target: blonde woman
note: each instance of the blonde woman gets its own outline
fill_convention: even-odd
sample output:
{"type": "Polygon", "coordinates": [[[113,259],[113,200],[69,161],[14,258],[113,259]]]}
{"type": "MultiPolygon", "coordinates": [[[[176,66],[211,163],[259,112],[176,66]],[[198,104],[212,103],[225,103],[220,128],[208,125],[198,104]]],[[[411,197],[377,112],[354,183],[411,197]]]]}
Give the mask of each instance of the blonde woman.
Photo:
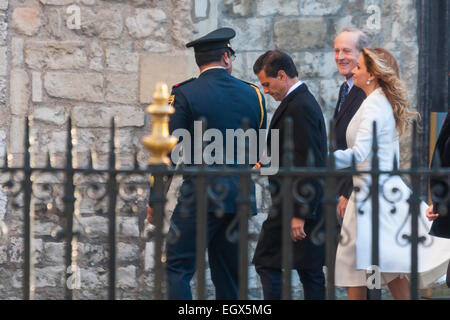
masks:
{"type": "MultiPolygon", "coordinates": [[[[361,171],[371,170],[372,155],[373,122],[377,122],[377,133],[379,166],[381,170],[392,170],[394,161],[399,159],[399,136],[404,133],[408,125],[417,114],[410,110],[405,88],[399,77],[399,69],[396,60],[387,50],[379,48],[373,49],[364,48],[356,66],[353,70],[354,84],[362,89],[367,97],[348,125],[346,136],[348,149],[335,151],[336,165],[338,169],[352,166],[352,157],[355,157],[357,169],[361,171]]],[[[408,200],[411,192],[399,176],[391,177],[381,174],[379,185],[379,265],[375,267],[381,274],[381,286],[387,285],[395,299],[410,299],[408,275],[411,269],[411,244],[402,236],[411,234],[411,223],[408,200]]],[[[366,299],[366,288],[372,267],[371,255],[372,247],[372,202],[370,196],[371,177],[367,173],[353,177],[353,184],[360,190],[351,194],[344,217],[340,241],[337,251],[335,275],[335,286],[346,287],[349,299],[366,299]]],[[[447,262],[450,258],[450,241],[432,237],[428,235],[430,224],[425,217],[426,204],[422,202],[419,235],[426,238],[424,245],[420,244],[418,266],[420,287],[425,287],[446,273],[447,262]]]]}

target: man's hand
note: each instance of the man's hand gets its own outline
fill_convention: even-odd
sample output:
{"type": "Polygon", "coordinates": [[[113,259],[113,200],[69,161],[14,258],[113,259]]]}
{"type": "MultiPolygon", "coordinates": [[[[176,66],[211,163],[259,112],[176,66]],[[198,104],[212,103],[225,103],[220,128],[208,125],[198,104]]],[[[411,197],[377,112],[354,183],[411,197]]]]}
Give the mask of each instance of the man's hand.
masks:
{"type": "Polygon", "coordinates": [[[153,225],[154,225],[154,223],[152,213],[152,208],[149,206],[147,206],[147,216],[146,218],[149,223],[153,225]]]}
{"type": "Polygon", "coordinates": [[[340,196],[339,201],[337,207],[337,214],[342,220],[344,217],[346,208],[348,203],[348,199],[343,196],[340,196]]]}
{"type": "Polygon", "coordinates": [[[261,161],[258,161],[254,166],[253,168],[256,169],[260,169],[261,167],[261,161]]]}
{"type": "Polygon", "coordinates": [[[439,214],[437,214],[433,213],[433,205],[432,205],[428,207],[426,211],[426,215],[429,221],[432,221],[438,218],[439,216],[439,214]]]}
{"type": "Polygon", "coordinates": [[[304,225],[305,221],[306,220],[294,217],[293,217],[291,221],[291,236],[294,242],[305,239],[307,235],[306,234],[304,231],[304,225]]]}

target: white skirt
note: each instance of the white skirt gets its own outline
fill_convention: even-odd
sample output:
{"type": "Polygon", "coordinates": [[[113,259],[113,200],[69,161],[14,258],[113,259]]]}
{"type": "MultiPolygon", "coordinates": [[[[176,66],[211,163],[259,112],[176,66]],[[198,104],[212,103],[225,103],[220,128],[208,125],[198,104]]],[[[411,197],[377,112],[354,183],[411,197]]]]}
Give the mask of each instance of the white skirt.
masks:
{"type": "MultiPolygon", "coordinates": [[[[411,235],[411,219],[409,211],[409,205],[407,201],[411,193],[400,177],[391,177],[383,184],[379,184],[384,187],[379,191],[385,195],[379,197],[379,266],[372,266],[371,259],[372,235],[371,198],[367,197],[370,181],[367,176],[363,177],[354,177],[354,185],[360,187],[361,191],[357,193],[353,192],[350,198],[344,217],[341,232],[341,239],[337,249],[335,272],[335,285],[339,287],[348,287],[365,286],[369,283],[373,284],[374,274],[373,269],[379,270],[381,288],[385,286],[397,277],[409,277],[411,266],[411,247],[409,241],[403,238],[403,235],[411,235]],[[397,191],[391,192],[395,186],[397,191]],[[361,208],[362,214],[357,211],[361,208]]],[[[439,238],[428,235],[431,224],[426,217],[425,212],[428,206],[422,202],[419,219],[419,237],[424,237],[426,241],[418,245],[418,265],[419,287],[426,288],[445,274],[450,258],[450,239],[439,238]]]]}

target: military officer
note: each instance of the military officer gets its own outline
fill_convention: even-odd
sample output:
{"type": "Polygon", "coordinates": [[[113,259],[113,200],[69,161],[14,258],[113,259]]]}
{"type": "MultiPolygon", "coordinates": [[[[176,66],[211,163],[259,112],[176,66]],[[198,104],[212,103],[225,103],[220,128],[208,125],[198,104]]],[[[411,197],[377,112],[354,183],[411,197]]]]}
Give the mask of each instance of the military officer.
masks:
{"type": "MultiPolygon", "coordinates": [[[[196,62],[200,71],[199,77],[174,85],[169,101],[175,109],[175,113],[170,117],[169,129],[172,134],[176,129],[188,130],[193,143],[197,137],[193,134],[200,134],[194,129],[202,117],[206,119],[206,129],[217,129],[223,136],[223,155],[227,154],[226,129],[242,129],[242,119],[247,118],[250,130],[266,129],[266,114],[264,98],[257,87],[231,76],[233,58],[235,53],[229,41],[236,35],[232,28],[221,28],[185,45],[194,48],[196,62]]],[[[238,299],[238,242],[231,242],[226,235],[227,229],[236,216],[237,208],[236,201],[240,182],[238,176],[208,178],[209,183],[213,191],[217,191],[219,186],[225,186],[226,193],[219,205],[208,198],[207,213],[207,237],[208,259],[217,299],[238,299]],[[220,209],[223,215],[214,214],[220,209]]],[[[168,242],[166,251],[167,261],[166,265],[169,299],[192,299],[190,283],[195,271],[196,253],[196,201],[187,204],[187,199],[195,196],[195,177],[185,176],[181,189],[181,193],[171,219],[170,233],[177,231],[178,237],[175,242],[168,242]]],[[[233,156],[233,164],[226,160],[227,165],[237,166],[237,147],[235,143],[232,150],[228,150],[233,156]]],[[[194,143],[191,144],[192,159],[185,160],[185,165],[194,165],[195,152],[194,143]]],[[[257,213],[254,200],[252,206],[253,213],[257,213]]],[[[148,220],[153,220],[149,209],[148,220]]],[[[251,183],[253,196],[255,186],[251,183]]],[[[218,164],[208,164],[214,166],[218,164]]]]}

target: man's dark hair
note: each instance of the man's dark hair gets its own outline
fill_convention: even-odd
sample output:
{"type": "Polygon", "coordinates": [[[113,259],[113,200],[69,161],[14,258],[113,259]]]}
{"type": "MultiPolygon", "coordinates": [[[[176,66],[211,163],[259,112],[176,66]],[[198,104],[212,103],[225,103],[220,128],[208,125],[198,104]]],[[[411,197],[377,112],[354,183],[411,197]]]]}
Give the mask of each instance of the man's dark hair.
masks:
{"type": "Polygon", "coordinates": [[[297,77],[298,73],[294,63],[291,57],[285,53],[281,51],[277,50],[269,50],[258,58],[254,64],[253,69],[254,73],[257,75],[264,69],[267,76],[274,78],[278,76],[278,71],[282,70],[291,78],[297,77]]]}
{"type": "Polygon", "coordinates": [[[231,57],[231,53],[229,49],[225,48],[220,48],[214,50],[199,52],[195,52],[195,58],[196,62],[199,67],[213,62],[219,62],[221,59],[222,55],[226,52],[228,52],[231,57]]]}

